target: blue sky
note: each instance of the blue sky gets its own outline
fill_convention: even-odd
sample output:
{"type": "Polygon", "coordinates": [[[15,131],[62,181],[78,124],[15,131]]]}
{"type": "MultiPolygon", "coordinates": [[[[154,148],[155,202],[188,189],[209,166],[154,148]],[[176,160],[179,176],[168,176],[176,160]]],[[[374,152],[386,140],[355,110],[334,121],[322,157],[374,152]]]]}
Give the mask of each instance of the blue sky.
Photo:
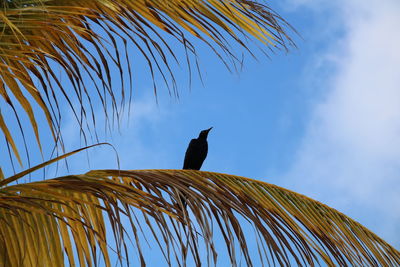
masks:
{"type": "MultiPolygon", "coordinates": [[[[336,1],[316,0],[287,0],[282,2],[274,1],[273,8],[298,30],[302,37],[294,36],[298,48],[286,53],[279,51],[267,58],[258,52],[258,62],[246,55],[244,67],[239,73],[229,73],[221,62],[204,47],[198,49],[204,82],[204,86],[197,80],[188,89],[185,69],[177,72],[180,98],[170,97],[160,81],[157,106],[149,78],[141,67],[143,60],[131,61],[134,65],[134,94],[132,116],[122,122],[120,134],[116,131],[106,139],[117,149],[123,169],[178,169],[182,167],[184,153],[190,139],[197,136],[200,130],[214,126],[209,136],[209,153],[202,170],[240,175],[279,185],[309,196],[333,207],[358,221],[394,246],[400,249],[400,121],[400,36],[397,31],[400,26],[400,3],[396,0],[340,0],[336,1]]],[[[90,166],[86,162],[86,155],[76,156],[69,160],[71,173],[84,172],[90,168],[116,168],[115,154],[110,148],[104,147],[90,151],[90,166]]],[[[81,143],[74,121],[67,113],[64,127],[67,150],[77,149],[81,143]]],[[[60,175],[66,172],[61,165],[60,175]]],[[[11,169],[4,169],[4,173],[10,173],[11,169]]]]}

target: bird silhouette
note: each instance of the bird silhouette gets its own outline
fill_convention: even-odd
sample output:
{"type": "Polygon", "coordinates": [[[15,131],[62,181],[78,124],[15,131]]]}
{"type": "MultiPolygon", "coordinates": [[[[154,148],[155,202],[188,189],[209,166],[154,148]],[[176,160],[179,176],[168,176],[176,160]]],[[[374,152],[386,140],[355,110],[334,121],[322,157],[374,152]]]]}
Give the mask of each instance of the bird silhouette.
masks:
{"type": "MultiPolygon", "coordinates": [[[[200,170],[201,167],[204,161],[207,156],[208,150],[208,146],[207,139],[209,132],[213,127],[202,131],[201,131],[198,138],[191,140],[186,151],[184,160],[183,169],[200,170]]],[[[186,206],[186,194],[181,193],[180,198],[182,203],[185,208],[186,206]]]]}
{"type": "Polygon", "coordinates": [[[212,128],[211,126],[211,128],[201,131],[198,138],[196,139],[192,139],[189,144],[185,154],[184,164],[183,165],[183,169],[200,170],[201,167],[206,157],[208,152],[208,148],[207,137],[209,132],[212,128]]]}

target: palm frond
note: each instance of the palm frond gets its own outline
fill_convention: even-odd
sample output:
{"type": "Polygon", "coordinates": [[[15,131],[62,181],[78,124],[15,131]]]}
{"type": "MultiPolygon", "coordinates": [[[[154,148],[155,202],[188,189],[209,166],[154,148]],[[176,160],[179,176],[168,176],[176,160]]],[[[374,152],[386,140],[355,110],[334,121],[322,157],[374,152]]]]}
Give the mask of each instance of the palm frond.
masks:
{"type": "MultiPolygon", "coordinates": [[[[236,43],[249,52],[248,39],[254,39],[270,47],[287,49],[288,44],[294,44],[286,33],[289,26],[285,21],[266,6],[257,2],[248,0],[201,0],[191,1],[173,0],[169,1],[161,0],[11,0],[0,3],[0,94],[7,105],[8,112],[14,113],[18,123],[24,117],[28,118],[40,149],[41,149],[40,134],[37,120],[39,116],[44,117],[56,143],[60,141],[59,133],[61,121],[60,102],[66,101],[79,125],[84,140],[97,137],[90,132],[96,129],[96,121],[99,111],[94,108],[97,104],[104,112],[108,124],[118,122],[123,111],[123,104],[127,96],[125,89],[129,89],[129,99],[131,98],[132,78],[130,45],[133,45],[138,53],[146,59],[153,81],[158,77],[163,79],[172,93],[177,94],[172,63],[179,63],[177,51],[187,53],[183,61],[190,66],[197,61],[196,49],[190,40],[199,39],[209,46],[225,63],[229,67],[237,61],[235,50],[231,45],[236,43]],[[116,67],[119,77],[111,78],[116,75],[110,71],[116,67]],[[113,111],[114,121],[108,114],[110,107],[113,111]],[[174,49],[181,44],[181,50],[174,49]]],[[[20,160],[17,147],[14,145],[15,133],[10,133],[0,113],[0,127],[15,156],[20,160]]],[[[20,123],[20,132],[27,131],[20,123]]]]}
{"type": "Polygon", "coordinates": [[[400,253],[380,238],[358,223],[334,209],[309,198],[271,184],[232,175],[208,172],[185,170],[136,170],[132,171],[110,170],[95,170],[82,175],[71,175],[41,182],[8,186],[0,189],[0,245],[0,264],[8,266],[34,266],[38,259],[62,267],[66,258],[70,265],[90,266],[99,263],[99,255],[106,266],[110,266],[110,257],[118,257],[122,263],[140,263],[144,266],[148,259],[143,251],[143,238],[149,237],[150,233],[162,252],[168,265],[184,266],[188,260],[193,260],[196,265],[201,262],[200,251],[202,247],[214,262],[218,261],[215,235],[218,231],[223,239],[232,264],[236,266],[240,255],[244,256],[247,266],[253,266],[257,253],[248,249],[256,242],[259,247],[258,254],[265,265],[291,266],[313,266],[323,263],[329,266],[400,266],[400,253]],[[138,255],[135,262],[131,247],[126,243],[128,228],[132,228],[131,237],[138,255]],[[255,228],[254,237],[248,235],[244,225],[245,220],[255,228]],[[187,196],[188,210],[184,209],[180,202],[180,191],[187,196]],[[104,226],[103,214],[110,223],[111,231],[104,226]]]}

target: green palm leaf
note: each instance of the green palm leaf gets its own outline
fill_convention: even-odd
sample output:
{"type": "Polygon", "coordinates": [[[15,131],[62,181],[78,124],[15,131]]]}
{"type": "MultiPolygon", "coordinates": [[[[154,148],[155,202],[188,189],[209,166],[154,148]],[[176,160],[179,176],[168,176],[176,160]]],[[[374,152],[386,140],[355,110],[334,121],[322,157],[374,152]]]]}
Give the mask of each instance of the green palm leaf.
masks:
{"type": "Polygon", "coordinates": [[[100,254],[103,262],[110,266],[110,251],[107,245],[114,241],[115,254],[123,262],[134,262],[125,242],[128,228],[132,230],[131,235],[138,257],[137,261],[144,265],[147,259],[142,249],[142,231],[153,233],[153,238],[163,253],[167,264],[172,265],[177,262],[182,264],[191,259],[198,265],[201,261],[199,252],[202,243],[210,257],[216,261],[217,257],[214,232],[220,232],[233,265],[237,264],[239,254],[243,255],[247,265],[253,266],[255,252],[249,252],[249,243],[258,242],[260,256],[265,264],[312,266],[324,263],[329,266],[398,266],[400,262],[400,253],[366,228],[343,214],[323,204],[304,196],[271,184],[232,175],[190,170],[95,170],[82,175],[72,175],[34,183],[4,186],[0,190],[0,245],[0,260],[2,266],[37,266],[38,261],[62,267],[66,258],[70,265],[92,266],[96,263],[100,254]],[[246,235],[240,216],[252,224],[255,230],[254,237],[246,235]],[[188,212],[182,208],[178,191],[187,194],[188,212]],[[103,216],[109,221],[114,238],[109,239],[103,216]],[[123,223],[125,215],[129,217],[128,223],[123,223]],[[140,214],[143,220],[137,219],[140,214]],[[142,230],[146,227],[151,230],[142,230]]]}
{"type": "MultiPolygon", "coordinates": [[[[96,129],[97,110],[93,109],[95,105],[101,105],[108,123],[118,122],[123,111],[120,103],[124,103],[127,95],[124,90],[128,85],[125,73],[132,87],[132,72],[130,62],[132,55],[128,50],[128,45],[133,45],[138,53],[145,58],[154,81],[157,76],[165,81],[172,93],[177,94],[171,63],[180,63],[174,47],[180,46],[187,56],[182,61],[190,65],[197,60],[196,49],[190,40],[199,39],[210,47],[228,66],[239,62],[232,44],[237,44],[249,52],[248,40],[252,39],[271,47],[284,49],[292,42],[286,33],[287,23],[265,5],[249,0],[203,0],[195,1],[169,0],[11,0],[2,2],[0,6],[0,24],[2,31],[0,39],[0,94],[7,104],[7,112],[14,113],[22,133],[26,130],[21,124],[22,118],[27,116],[41,150],[41,141],[37,119],[44,116],[56,143],[60,141],[60,125],[61,121],[60,102],[66,100],[78,122],[85,143],[89,137],[91,129],[96,129]],[[117,68],[120,77],[112,79],[111,68],[117,68]],[[114,120],[109,119],[108,108],[113,110],[114,120]]],[[[15,133],[11,132],[0,111],[0,128],[18,161],[22,164],[15,141],[15,133]]]]}

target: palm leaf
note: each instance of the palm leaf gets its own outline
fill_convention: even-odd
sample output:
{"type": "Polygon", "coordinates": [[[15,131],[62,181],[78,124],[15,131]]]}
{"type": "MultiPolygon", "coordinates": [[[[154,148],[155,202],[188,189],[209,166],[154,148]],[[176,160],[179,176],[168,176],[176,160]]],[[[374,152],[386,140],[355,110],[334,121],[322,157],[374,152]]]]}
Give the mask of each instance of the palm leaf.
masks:
{"type": "Polygon", "coordinates": [[[400,262],[400,253],[380,238],[358,223],[343,214],[312,199],[274,185],[238,176],[208,172],[185,170],[136,170],[132,171],[110,170],[95,170],[82,175],[71,175],[44,181],[25,184],[4,186],[0,190],[0,245],[0,266],[36,266],[38,261],[62,267],[66,261],[71,265],[91,266],[101,262],[110,267],[110,258],[117,257],[123,263],[140,263],[144,266],[148,259],[143,251],[143,235],[147,240],[151,232],[168,265],[182,266],[191,259],[199,265],[202,247],[214,262],[218,260],[214,233],[219,232],[225,243],[232,265],[237,266],[239,255],[243,255],[247,265],[252,267],[257,253],[248,251],[250,245],[258,244],[261,261],[266,265],[291,266],[312,266],[324,263],[329,266],[398,266],[400,262]],[[138,255],[136,260],[127,241],[128,228],[132,230],[130,236],[138,255]],[[187,196],[188,210],[183,209],[179,199],[180,191],[187,196]],[[255,228],[254,237],[248,235],[244,226],[245,220],[255,228]],[[110,223],[111,229],[106,229],[103,215],[110,223]]]}
{"type": "MultiPolygon", "coordinates": [[[[196,49],[190,40],[199,39],[206,44],[229,66],[239,62],[232,44],[238,44],[245,50],[252,53],[247,40],[252,39],[274,48],[285,49],[293,42],[286,33],[287,23],[265,5],[249,0],[205,0],[195,1],[169,0],[11,0],[2,2],[0,6],[0,24],[2,33],[0,39],[0,94],[7,104],[7,111],[14,114],[18,122],[27,116],[40,149],[41,141],[37,119],[44,116],[56,143],[61,140],[59,133],[61,121],[60,102],[66,101],[78,123],[85,143],[90,138],[97,138],[90,131],[95,130],[99,111],[94,108],[99,105],[104,112],[107,122],[117,123],[121,116],[126,96],[125,90],[128,86],[127,77],[132,88],[132,72],[130,62],[132,45],[146,60],[154,82],[159,76],[169,87],[172,93],[177,94],[171,63],[188,62],[190,73],[192,62],[197,61],[196,49]],[[174,48],[180,46],[186,57],[182,60],[178,57],[174,48]],[[112,79],[111,68],[116,68],[120,76],[112,79]],[[107,114],[110,107],[113,111],[114,120],[107,114]]],[[[22,164],[14,141],[16,133],[11,133],[0,113],[0,127],[13,153],[22,164]]],[[[19,124],[21,133],[27,130],[19,124]]],[[[132,95],[129,89],[129,101],[132,95]]]]}

